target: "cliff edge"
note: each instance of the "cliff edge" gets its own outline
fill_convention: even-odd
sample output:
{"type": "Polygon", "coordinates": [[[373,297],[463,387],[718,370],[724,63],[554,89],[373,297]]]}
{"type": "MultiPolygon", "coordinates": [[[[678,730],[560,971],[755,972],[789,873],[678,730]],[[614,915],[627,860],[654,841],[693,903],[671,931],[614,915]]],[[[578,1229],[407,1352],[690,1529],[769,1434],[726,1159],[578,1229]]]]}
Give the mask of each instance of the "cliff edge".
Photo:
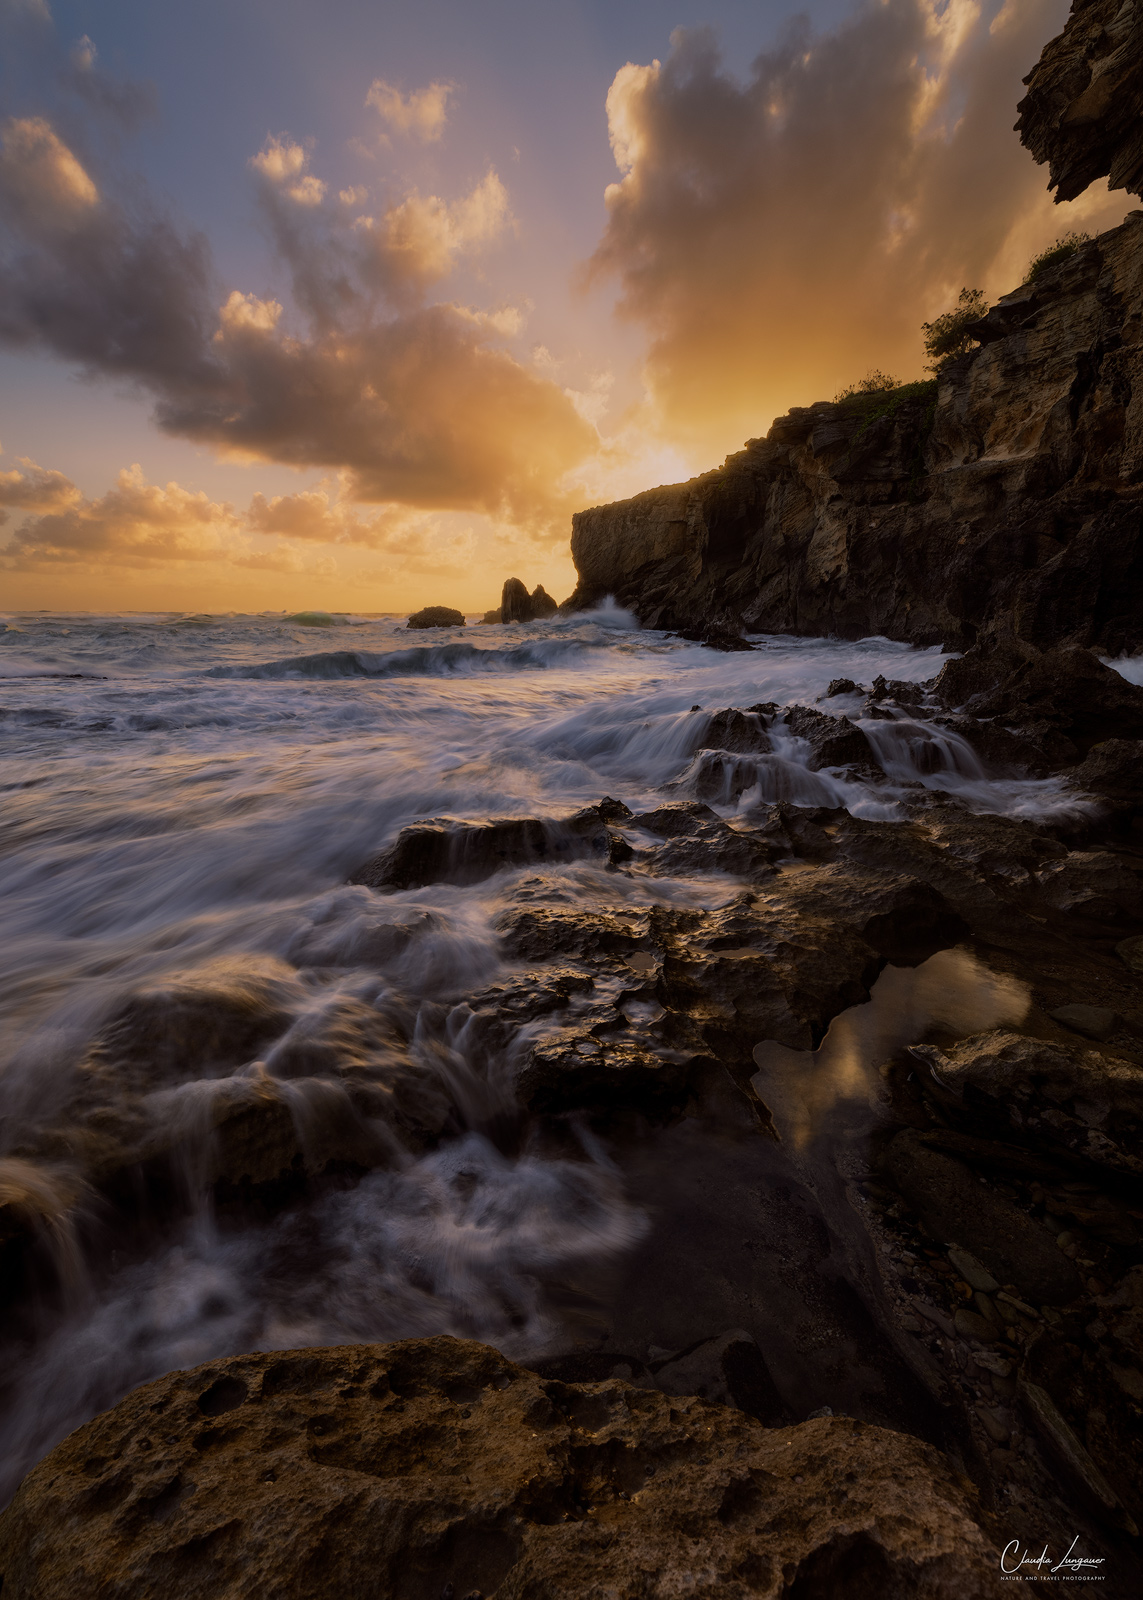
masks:
{"type": "MultiPolygon", "coordinates": [[[[571,548],[580,581],[566,609],[586,608],[610,593],[649,627],[731,626],[752,631],[861,637],[873,634],[962,650],[1004,634],[1040,648],[1072,643],[1116,654],[1143,646],[1143,210],[1002,298],[971,330],[981,345],[928,384],[793,409],[714,472],[575,515],[571,548]]],[[[1046,47],[1022,105],[1021,136],[1038,160],[1048,159],[1060,197],[1070,197],[1102,173],[1138,191],[1143,170],[1143,31],[1128,5],[1077,4],[1066,31],[1046,47]]]]}

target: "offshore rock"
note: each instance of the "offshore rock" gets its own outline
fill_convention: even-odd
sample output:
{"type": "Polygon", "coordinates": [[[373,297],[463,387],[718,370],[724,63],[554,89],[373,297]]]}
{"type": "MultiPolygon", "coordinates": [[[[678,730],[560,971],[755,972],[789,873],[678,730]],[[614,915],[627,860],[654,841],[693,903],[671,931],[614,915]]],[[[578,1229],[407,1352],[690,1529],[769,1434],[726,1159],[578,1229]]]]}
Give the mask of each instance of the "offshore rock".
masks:
{"type": "Polygon", "coordinates": [[[504,583],[498,620],[504,623],[526,623],[544,619],[556,613],[558,609],[557,602],[539,584],[530,596],[524,583],[517,578],[510,578],[504,583]]]}
{"type": "Polygon", "coordinates": [[[964,651],[987,632],[1042,649],[1067,642],[1116,654],[1143,646],[1143,385],[1133,379],[1143,361],[1143,212],[1000,300],[974,329],[982,347],[949,368],[931,387],[887,397],[879,409],[853,400],[796,408],[715,471],[617,503],[579,512],[573,519],[572,552],[580,580],[568,608],[590,607],[610,593],[649,627],[699,629],[717,623],[757,631],[857,638],[873,634],[964,651]]]}
{"type": "Polygon", "coordinates": [[[612,1381],[568,1384],[517,1368],[488,1346],[442,1338],[234,1357],[151,1382],[70,1436],[29,1474],[0,1523],[0,1574],[5,1600],[136,1600],[167,1591],[187,1600],[436,1600],[443,1595],[519,1600],[650,1600],[684,1593],[696,1600],[755,1600],[786,1595],[878,1594],[889,1600],[984,1600],[1025,1590],[1021,1581],[1001,1578],[997,1551],[980,1528],[970,1492],[936,1449],[913,1438],[837,1416],[770,1431],[743,1412],[612,1381]]]}
{"type": "Polygon", "coordinates": [[[1108,177],[1108,187],[1143,195],[1143,13],[1131,0],[1075,0],[1065,30],[1046,45],[1034,70],[1024,80],[1029,92],[1017,107],[1020,116],[1015,128],[1038,163],[1049,162],[1050,188],[1056,189],[1056,202],[1072,200],[1099,178],[1108,177]]]}
{"type": "Polygon", "coordinates": [[[429,606],[410,616],[407,623],[409,629],[446,628],[466,626],[466,621],[464,614],[454,609],[442,606],[429,606]]]}

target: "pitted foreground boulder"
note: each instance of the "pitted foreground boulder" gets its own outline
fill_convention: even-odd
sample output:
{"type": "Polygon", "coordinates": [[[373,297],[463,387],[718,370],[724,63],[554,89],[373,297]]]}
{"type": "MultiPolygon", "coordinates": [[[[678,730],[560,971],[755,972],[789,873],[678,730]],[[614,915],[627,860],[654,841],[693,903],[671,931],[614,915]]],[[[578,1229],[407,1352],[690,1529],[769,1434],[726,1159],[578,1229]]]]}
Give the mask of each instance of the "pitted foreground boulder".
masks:
{"type": "Polygon", "coordinates": [[[941,1454],[915,1439],[837,1416],[771,1431],[740,1412],[613,1382],[566,1385],[518,1368],[486,1345],[441,1339],[240,1356],[168,1376],[144,1387],[69,1437],[30,1473],[0,1523],[0,1563],[4,1600],[139,1600],[168,1592],[192,1600],[434,1600],[446,1595],[501,1600],[731,1600],[776,1596],[965,1600],[1027,1592],[1022,1583],[1001,1579],[997,1554],[974,1518],[970,1497],[941,1454]]]}

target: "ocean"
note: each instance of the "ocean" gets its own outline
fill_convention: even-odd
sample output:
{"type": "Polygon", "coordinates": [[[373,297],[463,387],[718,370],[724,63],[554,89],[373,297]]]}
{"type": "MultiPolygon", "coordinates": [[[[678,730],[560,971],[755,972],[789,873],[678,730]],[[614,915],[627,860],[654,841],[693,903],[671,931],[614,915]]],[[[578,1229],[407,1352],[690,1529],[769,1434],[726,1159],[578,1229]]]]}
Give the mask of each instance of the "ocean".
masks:
{"type": "MultiPolygon", "coordinates": [[[[590,860],[509,868],[479,882],[381,893],[346,880],[405,826],[424,819],[559,818],[610,795],[636,812],[695,795],[708,717],[727,706],[817,704],[833,680],[931,679],[943,655],[878,638],[852,642],[766,636],[751,652],[725,654],[649,630],[612,606],[539,624],[409,632],[399,617],[342,615],[16,614],[0,625],[0,1139],[0,1215],[35,1212],[60,1282],[15,1323],[4,1350],[2,1493],[69,1430],[156,1375],[237,1351],[451,1333],[484,1340],[525,1361],[560,1352],[584,1334],[575,1294],[552,1295],[552,1283],[592,1285],[639,1247],[649,1223],[613,1150],[585,1118],[567,1118],[561,1135],[495,1132],[511,1112],[513,1074],[545,1025],[531,1020],[493,1057],[473,1034],[468,998],[512,978],[496,919],[507,904],[615,910],[728,904],[743,886],[726,873],[650,878],[590,860]],[[280,1038],[227,1071],[123,1088],[131,1116],[166,1126],[185,1149],[188,1206],[121,1242],[70,1153],[78,1072],[93,1039],[135,996],[219,970],[271,982],[283,1013],[280,1038]],[[343,1092],[337,1030],[372,1015],[398,1020],[408,1052],[464,1109],[430,1148],[344,1178],[273,1216],[222,1217],[193,1177],[210,1132],[209,1104],[241,1082],[283,1081],[300,1128],[329,1114],[343,1092]]],[[[991,777],[959,736],[902,712],[868,717],[862,693],[847,692],[818,708],[853,717],[868,734],[885,775],[877,780],[808,768],[809,746],[772,723],[774,748],[720,792],[701,791],[721,817],[746,826],[752,807],[780,799],[893,822],[910,796],[942,790],[972,810],[1048,818],[1082,805],[1058,782],[991,777]]]]}

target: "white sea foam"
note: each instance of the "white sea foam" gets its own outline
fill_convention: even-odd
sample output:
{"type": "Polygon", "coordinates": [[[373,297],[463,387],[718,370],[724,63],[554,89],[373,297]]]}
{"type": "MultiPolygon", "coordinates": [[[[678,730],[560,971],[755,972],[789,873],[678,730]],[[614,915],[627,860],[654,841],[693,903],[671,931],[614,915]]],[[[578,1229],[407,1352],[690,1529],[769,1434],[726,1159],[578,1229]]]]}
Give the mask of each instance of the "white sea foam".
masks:
{"type": "MultiPolygon", "coordinates": [[[[70,1272],[65,1310],[47,1313],[32,1356],[18,1355],[20,1398],[6,1428],[10,1474],[97,1408],[160,1371],[238,1349],[428,1332],[470,1332],[518,1355],[547,1350],[561,1337],[543,1285],[600,1269],[637,1239],[642,1226],[604,1152],[582,1134],[577,1152],[504,1154],[480,1126],[503,1108],[512,1066],[478,1041],[463,1000],[508,971],[493,925],[509,894],[526,891],[542,901],[631,909],[658,903],[723,905],[738,887],[721,875],[676,881],[612,875],[590,862],[504,873],[468,889],[442,885],[382,897],[345,879],[403,826],[425,817],[560,816],[609,794],[639,811],[688,794],[710,713],[764,702],[815,704],[833,678],[929,680],[941,654],[890,642],[763,638],[754,652],[727,655],[635,627],[629,614],[610,606],[528,627],[494,625],[410,635],[400,619],[323,615],[317,653],[313,616],[69,615],[7,617],[0,639],[0,896],[0,1157],[28,1150],[67,1103],[76,1063],[94,1032],[139,986],[168,981],[210,962],[279,959],[295,970],[307,1017],[344,1003],[402,1007],[419,1060],[446,1075],[471,1124],[438,1147],[261,1229],[220,1233],[206,1209],[131,1267],[70,1272]]],[[[744,760],[715,803],[728,817],[781,797],[891,820],[922,787],[945,790],[972,808],[1042,816],[1074,803],[1055,782],[1020,782],[989,774],[957,735],[906,716],[860,720],[885,769],[879,781],[808,768],[809,747],[778,722],[772,754],[744,760]]],[[[861,697],[841,697],[820,708],[862,719],[861,697]]],[[[51,1226],[74,1256],[76,1235],[56,1217],[51,1226]]]]}

